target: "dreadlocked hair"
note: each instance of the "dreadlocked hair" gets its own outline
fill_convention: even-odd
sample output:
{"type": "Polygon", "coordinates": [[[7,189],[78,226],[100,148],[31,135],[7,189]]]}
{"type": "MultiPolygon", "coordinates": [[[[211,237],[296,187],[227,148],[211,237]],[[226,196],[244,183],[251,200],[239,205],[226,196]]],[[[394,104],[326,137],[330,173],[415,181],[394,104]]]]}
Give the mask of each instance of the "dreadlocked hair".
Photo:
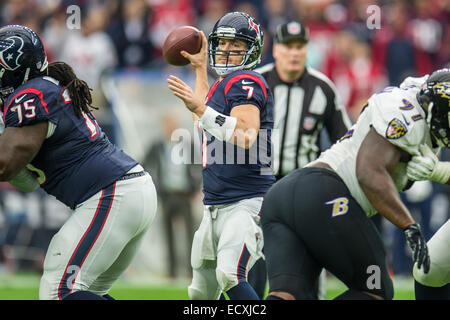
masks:
{"type": "Polygon", "coordinates": [[[70,96],[75,113],[78,117],[82,117],[82,112],[89,113],[93,109],[98,109],[92,105],[92,99],[91,92],[92,90],[85,81],[78,78],[75,73],[71,66],[63,62],[53,62],[49,64],[47,70],[47,75],[59,81],[60,85],[65,87],[68,91],[70,96]]]}

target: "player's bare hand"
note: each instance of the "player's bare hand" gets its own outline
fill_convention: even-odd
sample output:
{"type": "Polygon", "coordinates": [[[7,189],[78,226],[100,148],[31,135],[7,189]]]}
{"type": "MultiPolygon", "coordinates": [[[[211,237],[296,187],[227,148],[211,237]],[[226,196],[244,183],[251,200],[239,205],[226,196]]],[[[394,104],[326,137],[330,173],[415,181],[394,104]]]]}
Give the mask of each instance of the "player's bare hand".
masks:
{"type": "Polygon", "coordinates": [[[191,87],[183,81],[176,76],[170,75],[167,80],[169,89],[172,90],[173,94],[182,100],[188,109],[192,112],[196,114],[201,117],[201,116],[206,108],[202,100],[195,95],[191,87]]]}
{"type": "Polygon", "coordinates": [[[206,68],[207,64],[207,46],[208,46],[206,37],[203,32],[204,31],[200,31],[201,36],[202,40],[202,44],[201,48],[199,52],[195,54],[190,54],[186,51],[183,50],[179,52],[181,55],[190,61],[191,65],[195,68],[206,68]]]}

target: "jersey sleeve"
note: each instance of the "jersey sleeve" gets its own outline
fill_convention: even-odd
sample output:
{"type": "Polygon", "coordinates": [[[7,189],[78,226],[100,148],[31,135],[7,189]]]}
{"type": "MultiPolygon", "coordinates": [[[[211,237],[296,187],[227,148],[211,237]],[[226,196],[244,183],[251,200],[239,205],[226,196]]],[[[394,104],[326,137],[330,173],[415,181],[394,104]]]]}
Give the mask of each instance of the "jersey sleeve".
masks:
{"type": "Polygon", "coordinates": [[[266,104],[267,98],[267,91],[266,87],[264,83],[260,78],[255,75],[251,74],[240,74],[240,75],[233,77],[227,84],[225,88],[225,96],[229,110],[233,109],[235,107],[240,105],[251,104],[257,107],[262,111],[266,104]]]}
{"type": "Polygon", "coordinates": [[[4,130],[5,127],[3,119],[3,113],[4,112],[0,111],[0,134],[2,134],[4,130]]]}
{"type": "Polygon", "coordinates": [[[396,96],[394,93],[391,93],[378,96],[372,96],[369,100],[368,108],[372,113],[372,126],[376,131],[380,135],[396,146],[410,154],[417,154],[419,145],[422,143],[425,133],[425,121],[416,121],[410,112],[399,109],[403,105],[401,97],[396,96]]]}
{"type": "Polygon", "coordinates": [[[8,100],[4,112],[3,119],[6,127],[20,127],[33,124],[44,121],[50,121],[56,124],[58,121],[51,107],[55,98],[55,94],[46,92],[45,97],[43,91],[35,88],[27,88],[13,93],[8,100]]]}

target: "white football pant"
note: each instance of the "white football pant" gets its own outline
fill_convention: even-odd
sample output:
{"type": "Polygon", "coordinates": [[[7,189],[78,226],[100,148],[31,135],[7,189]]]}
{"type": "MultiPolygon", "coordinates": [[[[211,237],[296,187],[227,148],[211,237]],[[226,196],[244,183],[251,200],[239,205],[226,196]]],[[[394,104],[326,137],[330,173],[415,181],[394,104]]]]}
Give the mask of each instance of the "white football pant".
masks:
{"type": "Polygon", "coordinates": [[[450,283],[450,220],[446,220],[448,221],[443,225],[440,228],[427,243],[430,257],[430,269],[428,274],[423,273],[423,267],[420,269],[417,268],[417,262],[414,266],[413,271],[413,275],[416,281],[417,281],[423,285],[433,287],[441,287],[449,283],[450,283]]]}
{"type": "Polygon", "coordinates": [[[127,268],[135,255],[143,237],[153,220],[156,212],[157,198],[153,181],[148,173],[142,176],[116,182],[93,196],[78,206],[56,235],[52,239],[45,257],[43,275],[40,282],[39,298],[46,300],[62,299],[70,293],[81,290],[88,290],[99,295],[107,294],[114,282],[127,268]]]}
{"type": "Polygon", "coordinates": [[[237,285],[242,281],[247,281],[248,272],[258,259],[263,256],[262,252],[263,242],[262,230],[259,221],[259,213],[262,205],[263,197],[243,200],[229,204],[209,206],[204,206],[204,214],[202,222],[195,234],[192,247],[191,260],[193,271],[193,277],[192,282],[188,289],[190,300],[213,300],[218,298],[221,292],[225,292],[237,285]]]}

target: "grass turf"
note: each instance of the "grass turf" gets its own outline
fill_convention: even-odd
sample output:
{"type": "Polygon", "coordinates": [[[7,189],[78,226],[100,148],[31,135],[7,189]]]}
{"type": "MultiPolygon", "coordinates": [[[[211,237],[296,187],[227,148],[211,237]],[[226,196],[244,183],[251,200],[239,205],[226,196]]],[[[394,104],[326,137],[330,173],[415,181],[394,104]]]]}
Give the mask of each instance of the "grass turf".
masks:
{"type": "MultiPolygon", "coordinates": [[[[187,288],[189,281],[165,281],[160,279],[151,281],[139,279],[133,280],[123,279],[119,279],[110,291],[110,295],[119,300],[188,300],[187,288]]],[[[39,275],[35,274],[20,274],[10,275],[2,274],[0,277],[0,300],[37,300],[39,288],[39,275]]],[[[400,280],[394,279],[394,285],[395,291],[394,300],[414,300],[413,282],[412,277],[400,280]]],[[[332,299],[347,289],[345,286],[334,278],[329,277],[327,281],[327,299],[332,299]]]]}

